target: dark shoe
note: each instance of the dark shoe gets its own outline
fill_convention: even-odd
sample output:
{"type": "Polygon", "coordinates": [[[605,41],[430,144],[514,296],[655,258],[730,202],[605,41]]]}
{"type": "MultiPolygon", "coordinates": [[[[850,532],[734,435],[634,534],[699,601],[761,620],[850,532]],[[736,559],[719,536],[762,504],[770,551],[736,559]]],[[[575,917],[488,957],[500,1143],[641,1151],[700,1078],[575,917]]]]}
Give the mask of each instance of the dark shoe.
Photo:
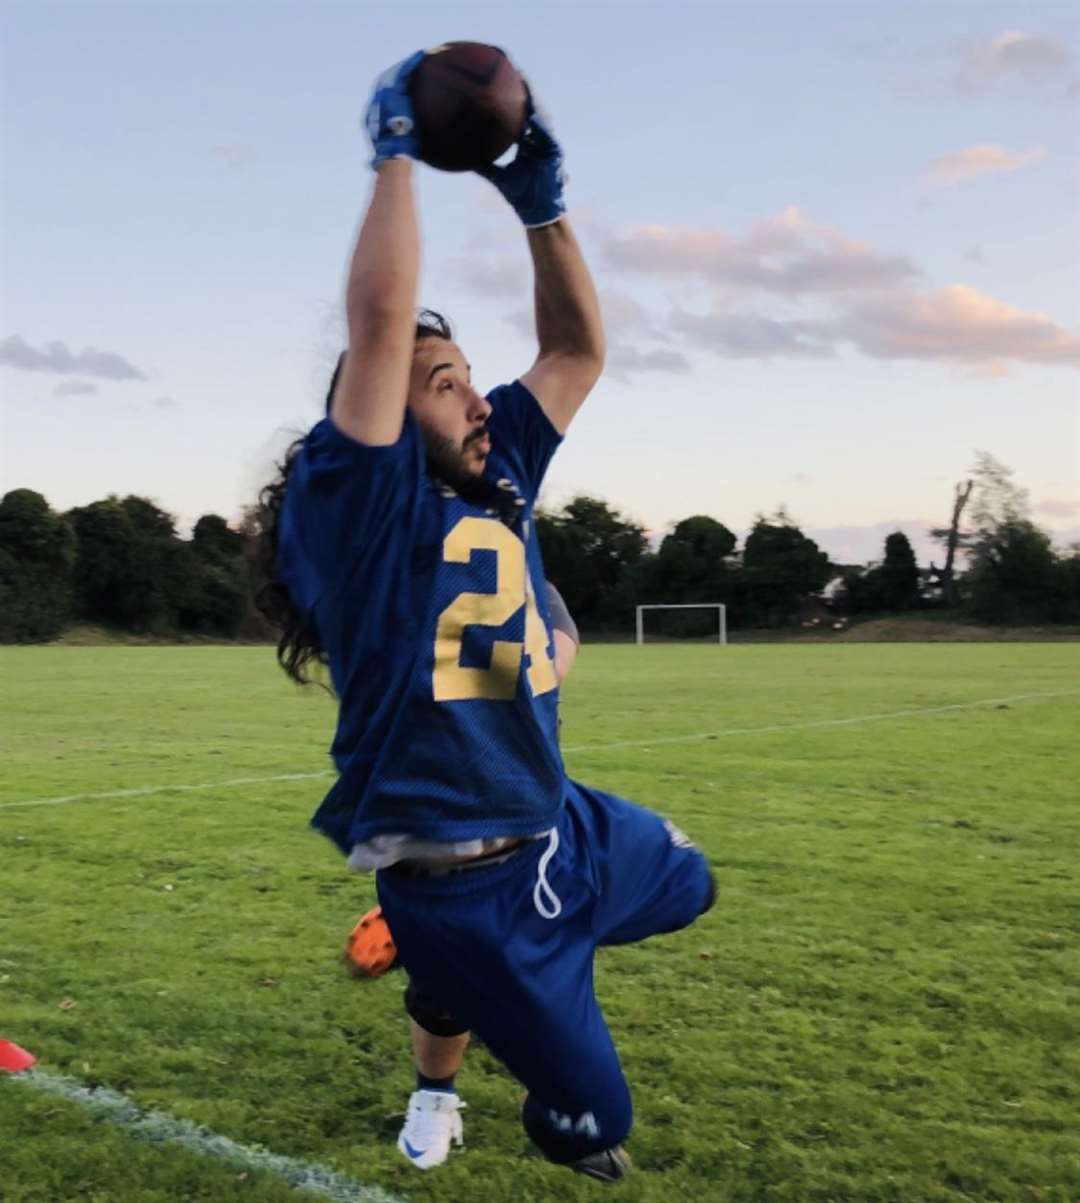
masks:
{"type": "Polygon", "coordinates": [[[616,1182],[628,1175],[633,1165],[629,1156],[621,1146],[617,1146],[589,1155],[569,1165],[572,1170],[595,1179],[608,1182],[616,1182]]]}

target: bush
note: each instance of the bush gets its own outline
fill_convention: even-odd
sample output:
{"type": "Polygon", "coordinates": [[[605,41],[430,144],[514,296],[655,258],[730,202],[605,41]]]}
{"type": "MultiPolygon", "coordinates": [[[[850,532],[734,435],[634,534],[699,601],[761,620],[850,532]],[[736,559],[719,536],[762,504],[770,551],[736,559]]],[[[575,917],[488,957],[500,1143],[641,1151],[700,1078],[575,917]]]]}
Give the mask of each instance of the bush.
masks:
{"type": "Polygon", "coordinates": [[[28,488],[8,492],[0,501],[0,642],[40,642],[56,638],[69,619],[72,609],[72,570],[75,558],[75,537],[70,525],[50,508],[44,497],[28,488]]]}

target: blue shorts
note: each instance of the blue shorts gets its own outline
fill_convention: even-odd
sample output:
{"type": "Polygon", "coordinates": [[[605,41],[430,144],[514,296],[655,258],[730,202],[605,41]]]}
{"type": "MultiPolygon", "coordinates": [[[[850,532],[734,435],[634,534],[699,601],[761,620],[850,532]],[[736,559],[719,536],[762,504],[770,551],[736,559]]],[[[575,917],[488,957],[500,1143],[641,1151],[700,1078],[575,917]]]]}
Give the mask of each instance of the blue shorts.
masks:
{"type": "Polygon", "coordinates": [[[628,1086],[593,991],[593,957],[597,946],[632,942],[687,926],[712,903],[714,883],[705,858],[677,828],[651,812],[613,796],[568,781],[567,799],[552,837],[533,841],[505,862],[438,877],[392,868],[377,874],[379,897],[402,961],[417,988],[476,1033],[530,1093],[522,1116],[528,1133],[552,1160],[567,1162],[620,1143],[629,1131],[632,1112],[628,1086]]]}

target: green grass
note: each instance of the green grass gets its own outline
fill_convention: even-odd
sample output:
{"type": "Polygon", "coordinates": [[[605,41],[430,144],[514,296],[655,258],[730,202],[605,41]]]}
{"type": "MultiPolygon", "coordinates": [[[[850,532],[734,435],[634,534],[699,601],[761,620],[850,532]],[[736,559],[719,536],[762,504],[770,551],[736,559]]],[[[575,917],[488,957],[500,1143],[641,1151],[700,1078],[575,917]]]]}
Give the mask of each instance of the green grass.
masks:
{"type": "MultiPolygon", "coordinates": [[[[614,1191],[624,1201],[848,1203],[1065,1203],[1080,1197],[1080,969],[1076,875],[1080,845],[1080,645],[848,645],[587,648],[564,696],[564,742],[572,774],[668,813],[706,849],[722,883],[719,905],[688,932],[599,955],[598,988],[635,1093],[637,1120],[629,1145],[640,1173],[614,1191]],[[938,710],[992,697],[1016,699],[977,708],[938,710]]],[[[351,922],[374,898],[371,880],[347,874],[336,852],[305,826],[326,781],[296,780],[5,808],[7,802],[324,771],[334,706],[322,692],[292,690],[261,647],[2,649],[3,716],[0,722],[0,1035],[26,1045],[51,1071],[127,1093],[140,1105],[187,1118],[239,1141],[319,1163],[411,1199],[466,1203],[594,1199],[604,1190],[534,1157],[516,1121],[521,1089],[480,1049],[471,1050],[462,1078],[468,1150],[425,1176],[405,1165],[392,1144],[412,1082],[398,978],[358,985],[342,975],[336,956],[351,922]]],[[[6,1079],[0,1082],[0,1195],[14,1203],[54,1201],[297,1200],[307,1197],[274,1179],[135,1136],[6,1079]]]]}

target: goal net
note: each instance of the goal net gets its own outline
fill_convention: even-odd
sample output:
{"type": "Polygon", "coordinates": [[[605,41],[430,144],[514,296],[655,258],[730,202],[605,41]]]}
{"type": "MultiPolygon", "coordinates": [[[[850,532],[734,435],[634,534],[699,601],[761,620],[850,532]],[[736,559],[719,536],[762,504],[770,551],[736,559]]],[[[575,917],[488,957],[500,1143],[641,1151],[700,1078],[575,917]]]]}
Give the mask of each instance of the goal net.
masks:
{"type": "Polygon", "coordinates": [[[640,645],[646,641],[646,626],[652,640],[689,639],[706,639],[723,644],[727,643],[726,605],[722,603],[709,603],[693,604],[684,603],[680,604],[645,604],[636,606],[636,642],[640,645]],[[656,612],[667,611],[678,613],[661,619],[656,612]],[[651,612],[650,617],[646,622],[646,614],[651,612]]]}

